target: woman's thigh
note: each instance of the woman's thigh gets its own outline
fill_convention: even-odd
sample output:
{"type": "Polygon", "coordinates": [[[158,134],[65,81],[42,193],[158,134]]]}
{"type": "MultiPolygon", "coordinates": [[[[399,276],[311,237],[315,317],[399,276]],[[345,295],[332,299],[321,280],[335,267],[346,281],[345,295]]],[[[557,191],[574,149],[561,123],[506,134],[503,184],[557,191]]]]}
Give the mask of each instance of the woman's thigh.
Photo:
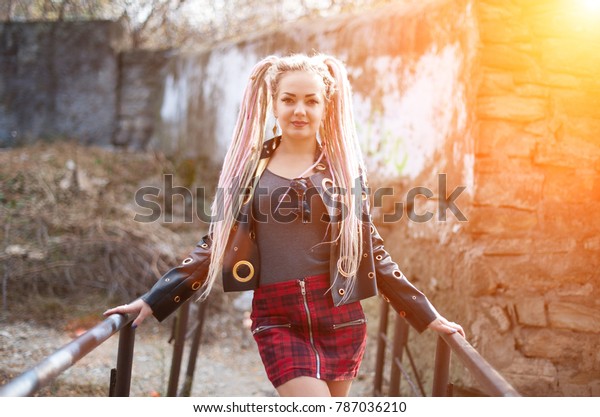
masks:
{"type": "Polygon", "coordinates": [[[301,376],[288,381],[276,388],[280,396],[285,397],[293,397],[298,396],[305,397],[343,397],[347,396],[351,388],[352,380],[332,381],[325,381],[310,377],[305,376],[301,376]]]}
{"type": "Polygon", "coordinates": [[[301,376],[292,379],[275,388],[281,397],[329,397],[331,394],[327,382],[311,377],[301,376]]]}
{"type": "Polygon", "coordinates": [[[353,380],[343,380],[339,381],[326,381],[329,388],[330,394],[333,397],[344,397],[348,396],[351,386],[353,380]]]}

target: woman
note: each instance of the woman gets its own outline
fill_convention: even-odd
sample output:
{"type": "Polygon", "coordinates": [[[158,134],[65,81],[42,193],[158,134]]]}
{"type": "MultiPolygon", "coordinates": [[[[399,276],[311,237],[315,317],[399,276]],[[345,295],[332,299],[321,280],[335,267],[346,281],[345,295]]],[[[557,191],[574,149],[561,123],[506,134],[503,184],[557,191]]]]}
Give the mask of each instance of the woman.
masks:
{"type": "Polygon", "coordinates": [[[383,247],[383,241],[372,224],[369,213],[366,174],[354,126],[350,86],[344,65],[334,57],[323,55],[293,55],[283,58],[269,56],[256,65],[248,82],[232,140],[219,181],[219,192],[212,206],[213,219],[207,236],[203,237],[189,257],[165,274],[144,296],[130,304],[109,309],[103,314],[130,313],[137,315],[131,327],[136,327],[151,314],[161,321],[201,288],[201,299],[208,294],[217,278],[222,277],[225,291],[254,290],[252,328],[267,375],[281,396],[346,396],[359,367],[365,349],[366,327],[360,300],[379,293],[420,332],[427,328],[440,332],[465,334],[460,325],[448,321],[436,312],[425,296],[409,283],[383,247]],[[270,108],[282,134],[265,141],[266,120],[270,108]]]}

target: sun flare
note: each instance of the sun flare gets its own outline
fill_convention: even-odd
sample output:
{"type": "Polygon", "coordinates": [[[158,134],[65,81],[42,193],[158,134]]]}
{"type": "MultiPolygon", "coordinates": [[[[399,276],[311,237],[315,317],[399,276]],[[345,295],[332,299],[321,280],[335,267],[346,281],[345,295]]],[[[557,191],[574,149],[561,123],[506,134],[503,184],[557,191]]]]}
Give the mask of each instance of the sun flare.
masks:
{"type": "Polygon", "coordinates": [[[594,12],[600,12],[600,0],[582,0],[583,4],[587,10],[594,12]]]}

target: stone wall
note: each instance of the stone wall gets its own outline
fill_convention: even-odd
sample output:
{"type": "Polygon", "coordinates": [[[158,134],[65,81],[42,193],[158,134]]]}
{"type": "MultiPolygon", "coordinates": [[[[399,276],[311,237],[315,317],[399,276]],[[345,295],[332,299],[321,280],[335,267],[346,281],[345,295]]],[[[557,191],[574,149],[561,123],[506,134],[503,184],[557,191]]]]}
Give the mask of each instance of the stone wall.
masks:
{"type": "Polygon", "coordinates": [[[480,78],[477,107],[478,133],[476,142],[474,207],[468,229],[474,244],[469,252],[478,252],[472,258],[469,295],[473,300],[469,314],[473,331],[486,332],[479,345],[483,353],[524,392],[536,395],[600,395],[600,272],[600,70],[598,11],[585,8],[584,2],[518,0],[510,3],[486,0],[476,3],[481,35],[480,78]]]}
{"type": "Polygon", "coordinates": [[[127,35],[119,24],[111,22],[69,22],[57,23],[38,22],[34,23],[0,23],[0,146],[12,146],[30,142],[38,139],[55,137],[74,138],[84,143],[107,145],[111,143],[116,124],[117,92],[119,76],[118,53],[127,47],[127,35]]]}
{"type": "MultiPolygon", "coordinates": [[[[471,85],[476,94],[473,110],[474,161],[472,198],[457,199],[469,222],[454,224],[452,237],[448,240],[445,227],[433,222],[422,224],[407,222],[406,227],[395,227],[387,236],[388,244],[399,244],[406,275],[414,278],[443,313],[464,324],[470,340],[480,353],[524,395],[567,396],[600,396],[600,287],[600,171],[600,67],[598,15],[582,8],[582,3],[524,0],[510,2],[484,0],[472,2],[479,33],[471,85]]],[[[458,364],[452,370],[462,386],[476,389],[476,385],[458,364]]],[[[418,336],[412,342],[432,348],[426,337],[418,336]]]]}

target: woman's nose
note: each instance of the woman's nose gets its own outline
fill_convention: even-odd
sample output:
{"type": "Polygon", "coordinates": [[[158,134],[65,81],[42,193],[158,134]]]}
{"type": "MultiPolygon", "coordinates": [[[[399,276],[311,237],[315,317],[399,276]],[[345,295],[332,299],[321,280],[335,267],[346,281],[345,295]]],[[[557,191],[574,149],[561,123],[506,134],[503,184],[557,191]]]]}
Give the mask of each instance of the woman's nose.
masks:
{"type": "Polygon", "coordinates": [[[305,109],[303,104],[299,103],[295,106],[294,113],[295,114],[303,114],[305,113],[305,109]]]}

